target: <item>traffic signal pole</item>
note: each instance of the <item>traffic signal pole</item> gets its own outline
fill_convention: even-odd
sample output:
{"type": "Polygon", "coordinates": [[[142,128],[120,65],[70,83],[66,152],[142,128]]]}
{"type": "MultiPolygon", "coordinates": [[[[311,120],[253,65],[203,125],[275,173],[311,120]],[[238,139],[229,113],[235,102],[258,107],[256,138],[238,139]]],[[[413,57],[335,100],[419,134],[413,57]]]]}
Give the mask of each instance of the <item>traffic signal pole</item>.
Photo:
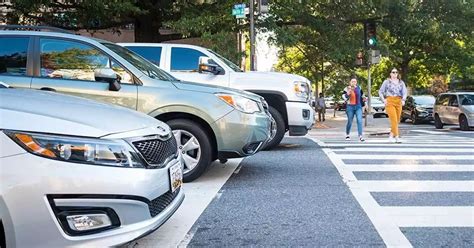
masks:
{"type": "Polygon", "coordinates": [[[255,71],[255,28],[254,9],[254,0],[250,0],[249,10],[250,32],[250,71],[255,71]]]}

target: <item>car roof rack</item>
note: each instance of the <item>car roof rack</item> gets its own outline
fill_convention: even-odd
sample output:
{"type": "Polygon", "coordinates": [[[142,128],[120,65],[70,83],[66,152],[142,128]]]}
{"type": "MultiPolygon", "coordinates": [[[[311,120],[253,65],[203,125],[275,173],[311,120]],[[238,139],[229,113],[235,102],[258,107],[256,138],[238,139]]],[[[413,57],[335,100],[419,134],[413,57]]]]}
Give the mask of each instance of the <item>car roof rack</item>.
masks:
{"type": "Polygon", "coordinates": [[[0,25],[0,30],[13,30],[32,31],[49,31],[63,33],[71,34],[75,34],[75,33],[68,30],[63,29],[55,27],[48,26],[44,26],[24,25],[11,25],[7,24],[9,25],[0,25]]]}

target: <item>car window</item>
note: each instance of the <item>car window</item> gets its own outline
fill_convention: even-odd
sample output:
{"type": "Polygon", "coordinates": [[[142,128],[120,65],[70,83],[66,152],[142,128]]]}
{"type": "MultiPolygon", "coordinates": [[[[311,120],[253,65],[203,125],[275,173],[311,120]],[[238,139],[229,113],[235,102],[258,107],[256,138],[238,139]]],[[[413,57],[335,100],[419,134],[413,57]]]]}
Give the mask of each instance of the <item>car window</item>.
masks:
{"type": "Polygon", "coordinates": [[[135,46],[131,46],[126,48],[136,53],[153,63],[158,66],[160,66],[160,61],[161,57],[162,49],[161,47],[143,47],[135,46]]]}
{"type": "Polygon", "coordinates": [[[17,37],[4,37],[0,39],[0,75],[4,75],[23,76],[27,74],[26,70],[27,66],[27,53],[29,41],[29,38],[17,37]]]}
{"type": "Polygon", "coordinates": [[[449,99],[449,95],[442,95],[438,96],[438,97],[435,104],[438,105],[447,106],[448,104],[449,99]]]}
{"type": "Polygon", "coordinates": [[[470,105],[474,105],[474,94],[464,94],[459,96],[461,104],[461,105],[465,106],[470,105]]]}
{"type": "Polygon", "coordinates": [[[131,64],[137,69],[149,77],[155,79],[166,81],[177,81],[177,79],[172,76],[168,73],[161,69],[157,66],[151,63],[139,55],[128,49],[124,47],[112,43],[106,42],[101,43],[122,58],[131,64]]]}
{"type": "Polygon", "coordinates": [[[82,43],[71,41],[55,39],[47,39],[45,38],[40,40],[40,49],[41,77],[57,78],[75,80],[95,81],[95,72],[97,69],[112,68],[120,77],[121,83],[133,83],[133,77],[122,67],[116,63],[110,61],[109,57],[97,49],[91,46],[82,43]]]}
{"type": "Polygon", "coordinates": [[[417,96],[419,97],[414,97],[414,100],[416,104],[421,105],[433,105],[435,101],[435,98],[431,96],[417,96]]]}
{"type": "Polygon", "coordinates": [[[184,48],[172,48],[171,51],[171,71],[189,71],[196,72],[198,71],[199,57],[202,56],[206,56],[205,54],[201,52],[194,49],[184,48]]]}
{"type": "Polygon", "coordinates": [[[458,105],[458,100],[456,95],[452,95],[449,97],[449,101],[448,105],[451,106],[458,106],[459,104],[458,105]]]}

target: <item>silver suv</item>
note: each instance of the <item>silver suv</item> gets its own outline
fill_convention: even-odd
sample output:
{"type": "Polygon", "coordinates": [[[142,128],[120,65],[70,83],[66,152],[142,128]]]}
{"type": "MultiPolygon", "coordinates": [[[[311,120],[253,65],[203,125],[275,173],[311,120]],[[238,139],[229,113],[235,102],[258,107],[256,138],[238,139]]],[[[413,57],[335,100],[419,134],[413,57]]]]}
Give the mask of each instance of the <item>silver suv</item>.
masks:
{"type": "Polygon", "coordinates": [[[444,124],[451,124],[460,126],[461,130],[466,131],[470,130],[470,127],[474,127],[474,92],[457,92],[453,93],[448,93],[440,94],[437,98],[434,107],[433,115],[436,129],[442,129],[444,124]]]}
{"type": "MultiPolygon", "coordinates": [[[[110,42],[58,32],[20,31],[0,31],[0,80],[14,87],[48,90],[84,97],[127,107],[147,114],[165,122],[172,128],[185,164],[184,181],[191,181],[200,176],[211,162],[217,159],[224,161],[229,158],[252,155],[263,147],[271,135],[271,119],[267,105],[263,98],[252,93],[233,89],[180,81],[129,50],[110,42]]],[[[117,123],[121,120],[109,120],[117,123]]]]}
{"type": "Polygon", "coordinates": [[[185,198],[180,186],[182,182],[182,162],[170,129],[167,125],[142,113],[111,105],[76,97],[36,90],[14,89],[4,88],[0,86],[0,247],[109,247],[129,242],[156,229],[172,216],[185,198]]]}

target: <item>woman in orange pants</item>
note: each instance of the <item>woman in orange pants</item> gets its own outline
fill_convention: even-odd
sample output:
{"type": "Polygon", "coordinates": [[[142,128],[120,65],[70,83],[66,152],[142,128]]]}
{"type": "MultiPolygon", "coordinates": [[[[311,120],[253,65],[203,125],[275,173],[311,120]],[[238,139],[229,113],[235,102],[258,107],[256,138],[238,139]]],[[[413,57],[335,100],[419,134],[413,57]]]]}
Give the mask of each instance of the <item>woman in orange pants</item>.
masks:
{"type": "Polygon", "coordinates": [[[405,103],[407,95],[407,89],[405,83],[399,78],[399,74],[397,68],[393,68],[390,73],[390,77],[384,81],[379,91],[379,95],[381,100],[385,103],[385,110],[389,117],[391,126],[391,132],[389,138],[390,142],[401,143],[398,126],[400,122],[402,107],[405,103]]]}

